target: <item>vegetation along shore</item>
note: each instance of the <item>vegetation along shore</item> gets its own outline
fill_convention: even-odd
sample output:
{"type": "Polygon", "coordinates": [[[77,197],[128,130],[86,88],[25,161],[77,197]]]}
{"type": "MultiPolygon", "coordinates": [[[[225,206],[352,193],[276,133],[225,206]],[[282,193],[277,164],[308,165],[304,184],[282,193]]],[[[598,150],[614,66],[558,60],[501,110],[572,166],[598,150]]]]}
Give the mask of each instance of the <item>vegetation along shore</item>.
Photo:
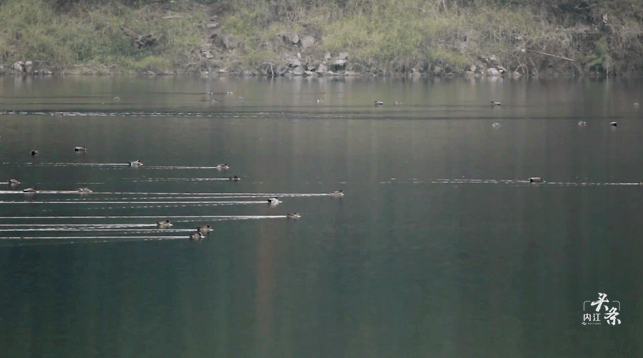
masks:
{"type": "Polygon", "coordinates": [[[403,76],[613,76],[640,76],[643,71],[643,1],[637,0],[276,0],[0,0],[0,72],[4,74],[101,74],[132,73],[153,75],[166,74],[226,74],[272,76],[321,76],[380,75],[403,76]]]}

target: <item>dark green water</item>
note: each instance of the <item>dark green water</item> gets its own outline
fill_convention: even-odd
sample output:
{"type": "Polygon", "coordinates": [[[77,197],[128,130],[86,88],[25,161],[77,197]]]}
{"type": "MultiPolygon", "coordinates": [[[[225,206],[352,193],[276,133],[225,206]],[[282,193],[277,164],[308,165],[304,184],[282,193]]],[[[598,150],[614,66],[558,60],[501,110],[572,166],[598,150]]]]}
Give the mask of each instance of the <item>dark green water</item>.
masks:
{"type": "Polygon", "coordinates": [[[69,78],[31,79],[3,77],[0,86],[0,180],[19,179],[19,187],[0,186],[0,357],[637,357],[643,354],[643,280],[643,185],[643,111],[632,104],[643,101],[642,81],[411,81],[375,79],[330,80],[69,78]],[[583,326],[583,301],[597,301],[599,291],[620,302],[620,325],[583,326]],[[187,241],[188,234],[204,223],[215,229],[203,242],[187,241]],[[172,229],[157,229],[156,221],[171,219],[172,229]],[[34,186],[42,192],[27,197],[20,190],[34,186]],[[123,165],[137,158],[145,164],[138,169],[123,165]],[[284,202],[272,207],[264,201],[274,195],[284,202]],[[90,195],[67,192],[81,187],[93,189],[90,195]],[[544,184],[529,184],[528,177],[544,176],[544,184]],[[341,199],[328,195],[340,187],[347,194],[341,199]],[[286,212],[301,212],[300,220],[285,219],[286,212]],[[222,162],[230,163],[227,172],[212,168],[222,162]],[[243,178],[238,183],[224,179],[234,174],[243,178]],[[385,100],[384,107],[373,107],[373,100],[385,100]],[[81,144],[88,148],[86,153],[73,152],[81,144]],[[489,106],[491,100],[502,101],[503,106],[489,106]]]}

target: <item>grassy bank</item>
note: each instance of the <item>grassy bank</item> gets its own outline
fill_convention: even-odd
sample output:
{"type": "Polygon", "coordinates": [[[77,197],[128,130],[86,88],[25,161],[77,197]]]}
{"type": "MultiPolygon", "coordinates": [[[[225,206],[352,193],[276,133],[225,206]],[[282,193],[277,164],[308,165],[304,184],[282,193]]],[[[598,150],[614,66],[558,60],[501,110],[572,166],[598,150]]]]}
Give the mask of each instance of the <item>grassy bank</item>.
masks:
{"type": "Polygon", "coordinates": [[[491,67],[506,68],[510,73],[535,74],[550,72],[618,74],[639,73],[643,70],[643,3],[636,0],[524,0],[520,1],[488,0],[320,0],[154,1],[86,1],[0,0],[0,20],[4,25],[0,32],[1,60],[5,67],[18,60],[31,60],[54,70],[87,73],[106,72],[192,72],[221,69],[252,69],[264,63],[279,64],[300,52],[303,63],[323,60],[325,53],[349,52],[350,69],[359,72],[391,73],[415,71],[433,73],[437,69],[453,73],[462,73],[475,65],[478,70],[491,67]],[[132,44],[132,39],[123,34],[122,25],[140,34],[153,34],[157,39],[156,45],[137,49],[132,44]],[[312,36],[315,45],[305,48],[290,41],[296,33],[299,37],[312,36]]]}
{"type": "Polygon", "coordinates": [[[20,60],[31,60],[44,67],[57,71],[87,73],[137,72],[152,71],[161,73],[176,69],[177,65],[198,59],[198,55],[191,54],[195,48],[199,48],[203,40],[201,25],[206,15],[184,1],[176,5],[152,6],[126,6],[116,2],[104,4],[78,4],[65,10],[56,8],[53,3],[43,0],[33,0],[13,1],[9,0],[0,5],[0,22],[4,25],[0,32],[0,46],[2,50],[2,63],[6,66],[20,60]],[[158,40],[158,45],[146,48],[136,49],[131,38],[124,35],[121,25],[143,34],[152,33],[158,40]],[[162,19],[169,13],[179,13],[180,16],[168,19],[162,19]]]}
{"type": "Polygon", "coordinates": [[[534,74],[552,68],[558,71],[581,73],[595,72],[604,73],[641,71],[643,67],[643,3],[635,0],[609,1],[525,0],[519,1],[483,0],[430,0],[306,1],[279,1],[271,2],[246,0],[238,2],[224,24],[224,28],[243,39],[249,52],[275,48],[275,34],[286,32],[310,34],[322,40],[316,51],[349,51],[354,62],[366,67],[373,66],[390,71],[406,72],[413,68],[427,70],[433,65],[450,68],[456,71],[469,69],[472,64],[485,67],[501,65],[509,70],[534,74]]]}

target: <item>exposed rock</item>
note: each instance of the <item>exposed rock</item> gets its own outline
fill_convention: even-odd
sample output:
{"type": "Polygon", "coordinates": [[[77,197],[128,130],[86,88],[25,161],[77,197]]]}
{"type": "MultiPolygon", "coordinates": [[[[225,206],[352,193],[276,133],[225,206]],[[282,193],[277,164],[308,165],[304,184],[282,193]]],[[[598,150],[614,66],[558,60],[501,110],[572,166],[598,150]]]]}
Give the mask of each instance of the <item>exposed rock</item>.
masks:
{"type": "Polygon", "coordinates": [[[288,66],[292,68],[299,67],[302,65],[300,60],[296,58],[291,58],[286,61],[287,66],[288,66]]]}
{"type": "Polygon", "coordinates": [[[218,28],[219,24],[216,22],[211,22],[206,25],[207,30],[208,29],[214,29],[218,28]]]}
{"type": "Polygon", "coordinates": [[[242,73],[243,76],[256,76],[257,74],[257,72],[253,70],[244,70],[242,73]]]}
{"type": "Polygon", "coordinates": [[[475,72],[477,68],[476,65],[471,65],[469,69],[470,72],[475,72]]]}
{"type": "Polygon", "coordinates": [[[328,69],[326,65],[322,63],[323,64],[319,64],[316,69],[315,72],[319,73],[317,74],[325,73],[329,70],[328,69]]]}
{"type": "Polygon", "coordinates": [[[24,72],[24,62],[22,61],[17,61],[19,62],[15,62],[12,66],[12,69],[18,72],[24,72]]]}
{"type": "Polygon", "coordinates": [[[213,59],[214,57],[211,52],[206,50],[202,50],[202,56],[206,58],[207,59],[213,59]]]}
{"type": "Polygon", "coordinates": [[[443,73],[443,69],[439,66],[435,66],[432,72],[434,76],[439,76],[443,73]]]}
{"type": "Polygon", "coordinates": [[[306,49],[314,45],[315,43],[315,39],[311,36],[305,36],[301,38],[301,45],[303,49],[306,49]]]}
{"type": "Polygon", "coordinates": [[[324,59],[327,60],[325,61],[330,60],[331,56],[332,55],[328,52],[326,52],[324,56],[324,59]]]}
{"type": "Polygon", "coordinates": [[[301,66],[297,66],[292,70],[292,74],[295,76],[303,76],[305,72],[303,68],[301,66]]]}
{"type": "Polygon", "coordinates": [[[334,71],[338,71],[346,68],[347,61],[343,59],[337,59],[331,66],[331,70],[334,71]]]}
{"type": "Polygon", "coordinates": [[[26,61],[24,65],[24,71],[27,73],[32,73],[33,71],[34,66],[32,61],[26,61]]]}
{"type": "Polygon", "coordinates": [[[317,62],[315,63],[310,64],[306,64],[305,68],[309,71],[315,71],[319,65],[319,63],[317,62]]]}
{"type": "Polygon", "coordinates": [[[499,76],[500,74],[500,72],[495,68],[488,68],[486,74],[489,76],[499,76]]]}
{"type": "Polygon", "coordinates": [[[228,50],[232,50],[239,47],[242,43],[241,41],[231,36],[224,36],[223,39],[223,43],[226,49],[228,50]]]}
{"type": "Polygon", "coordinates": [[[464,74],[465,77],[472,77],[476,74],[473,71],[469,70],[467,71],[465,71],[464,74]]]}
{"type": "Polygon", "coordinates": [[[305,74],[308,76],[313,76],[315,73],[316,72],[310,71],[305,71],[305,74]]]}
{"type": "Polygon", "coordinates": [[[344,74],[346,76],[354,76],[359,75],[359,73],[352,71],[345,71],[344,74]]]}
{"type": "Polygon", "coordinates": [[[121,25],[121,29],[126,36],[130,37],[133,41],[133,45],[138,49],[147,46],[153,46],[156,42],[156,38],[149,34],[145,35],[139,34],[121,25]]]}
{"type": "Polygon", "coordinates": [[[241,47],[244,43],[240,40],[231,36],[223,35],[216,31],[210,35],[209,40],[216,46],[223,49],[230,50],[241,47]]]}
{"type": "Polygon", "coordinates": [[[339,54],[337,58],[339,59],[337,60],[346,60],[349,56],[350,55],[346,52],[343,52],[339,54]]]}
{"type": "Polygon", "coordinates": [[[300,42],[300,39],[298,34],[295,34],[293,35],[291,40],[293,44],[296,44],[300,42]]]}

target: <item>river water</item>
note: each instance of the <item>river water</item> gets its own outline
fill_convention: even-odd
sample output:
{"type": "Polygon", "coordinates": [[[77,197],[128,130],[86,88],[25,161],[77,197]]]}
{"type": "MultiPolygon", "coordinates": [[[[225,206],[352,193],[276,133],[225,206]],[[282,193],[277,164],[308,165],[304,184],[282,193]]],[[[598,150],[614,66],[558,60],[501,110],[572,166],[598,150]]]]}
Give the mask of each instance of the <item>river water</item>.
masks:
{"type": "Polygon", "coordinates": [[[20,186],[0,185],[0,347],[6,357],[634,357],[643,354],[643,279],[643,185],[643,111],[633,103],[643,101],[642,81],[436,79],[398,80],[376,78],[334,79],[129,78],[105,77],[24,78],[2,77],[0,81],[0,180],[18,179],[20,186]],[[196,226],[210,224],[214,230],[202,241],[188,241],[196,226]],[[611,307],[618,307],[620,324],[610,325],[604,316],[611,307]],[[593,305],[603,292],[608,301],[597,316],[593,305]],[[157,228],[156,221],[171,220],[170,229],[157,228]],[[286,219],[288,212],[301,212],[301,219],[286,219]],[[534,175],[544,177],[545,183],[529,183],[534,175]],[[346,196],[334,198],[330,193],[341,188],[346,196]],[[89,195],[75,192],[81,186],[93,190],[89,195]],[[21,192],[30,186],[39,190],[34,195],[21,192]],[[269,206],[270,197],[276,197],[283,203],[269,206]],[[229,170],[216,169],[219,163],[229,163],[229,170]],[[86,146],[87,152],[74,152],[74,146],[86,146]],[[128,166],[139,159],[143,167],[128,166]]]}

